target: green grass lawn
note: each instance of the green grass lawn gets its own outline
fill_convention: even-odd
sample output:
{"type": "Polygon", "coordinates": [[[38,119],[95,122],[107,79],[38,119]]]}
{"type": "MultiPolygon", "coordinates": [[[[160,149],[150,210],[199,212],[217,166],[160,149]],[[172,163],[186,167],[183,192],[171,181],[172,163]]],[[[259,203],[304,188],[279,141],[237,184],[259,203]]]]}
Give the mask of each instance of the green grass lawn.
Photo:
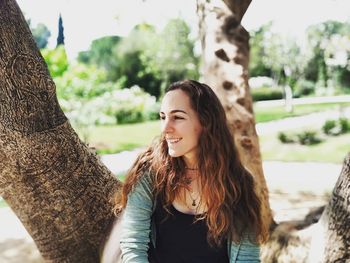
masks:
{"type": "Polygon", "coordinates": [[[320,104],[296,105],[294,106],[294,110],[290,113],[286,112],[283,106],[275,106],[271,107],[261,106],[254,104],[254,110],[256,122],[265,122],[284,118],[288,117],[299,116],[316,112],[328,110],[336,110],[342,107],[350,107],[350,103],[318,103],[320,104]]]}
{"type": "Polygon", "coordinates": [[[134,124],[120,125],[114,126],[101,126],[91,127],[88,142],[90,145],[96,147],[98,153],[115,153],[120,152],[126,150],[131,150],[139,147],[143,147],[149,144],[154,138],[160,134],[160,121],[151,121],[149,122],[140,123],[134,124]]]}
{"type": "Polygon", "coordinates": [[[350,150],[350,134],[348,133],[343,135],[326,137],[324,141],[318,144],[307,146],[296,143],[290,144],[284,144],[279,141],[276,134],[271,134],[263,136],[259,136],[260,144],[260,148],[263,160],[290,161],[306,162],[309,161],[321,162],[342,163],[345,157],[350,150]]]}
{"type": "MultiPolygon", "coordinates": [[[[101,154],[116,153],[126,150],[130,150],[148,145],[152,140],[154,138],[160,134],[160,125],[159,120],[135,124],[129,124],[113,126],[104,126],[90,127],[90,135],[88,141],[90,145],[96,147],[98,153],[101,154]]],[[[327,104],[323,103],[323,104],[299,105],[295,105],[294,114],[286,113],[283,107],[255,107],[255,113],[257,122],[265,122],[265,121],[278,119],[286,117],[305,114],[323,110],[335,109],[341,105],[350,106],[350,103],[345,103],[341,104],[337,103],[331,103],[327,104]]],[[[319,146],[304,146],[310,149],[309,150],[301,149],[296,152],[291,152],[279,155],[282,157],[275,159],[278,160],[297,160],[295,159],[303,160],[303,154],[298,158],[296,157],[306,150],[310,154],[315,147],[317,151],[319,146]]],[[[273,155],[267,149],[264,158],[272,158],[273,155]]],[[[306,156],[313,159],[312,155],[315,156],[315,160],[317,160],[316,156],[323,154],[321,153],[317,153],[306,156]]],[[[268,143],[268,140],[261,138],[261,142],[268,143]]],[[[332,161],[337,158],[335,156],[329,157],[332,161]]],[[[319,160],[327,160],[328,157],[324,157],[319,160]]],[[[271,151],[277,150],[279,148],[271,148],[271,151]]],[[[346,147],[346,143],[344,141],[342,147],[346,147]]],[[[281,146],[283,149],[287,146],[283,145],[283,147],[281,146]]],[[[276,152],[275,156],[280,154],[276,152]]],[[[288,145],[289,148],[294,146],[288,145]]],[[[277,140],[277,135],[275,139],[277,140]]]]}
{"type": "Polygon", "coordinates": [[[0,208],[7,207],[8,206],[4,199],[3,200],[0,196],[0,208]]]}

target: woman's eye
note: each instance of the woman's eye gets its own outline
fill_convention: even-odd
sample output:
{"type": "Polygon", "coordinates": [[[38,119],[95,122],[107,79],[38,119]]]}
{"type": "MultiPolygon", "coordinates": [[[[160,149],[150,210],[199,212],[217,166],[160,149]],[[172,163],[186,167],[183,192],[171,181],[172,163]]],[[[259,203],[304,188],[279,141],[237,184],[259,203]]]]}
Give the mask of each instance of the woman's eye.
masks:
{"type": "Polygon", "coordinates": [[[174,119],[180,119],[181,120],[185,118],[179,116],[175,116],[174,119]]]}
{"type": "Polygon", "coordinates": [[[165,116],[160,116],[160,120],[165,120],[165,116]]]}

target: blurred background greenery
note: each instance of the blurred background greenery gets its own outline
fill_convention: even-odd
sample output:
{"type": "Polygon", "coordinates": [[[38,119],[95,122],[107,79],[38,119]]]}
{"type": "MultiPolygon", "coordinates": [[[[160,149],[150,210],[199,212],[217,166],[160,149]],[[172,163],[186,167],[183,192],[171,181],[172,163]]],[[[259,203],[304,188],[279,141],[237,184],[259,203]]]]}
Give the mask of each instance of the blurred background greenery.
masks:
{"type": "MultiPolygon", "coordinates": [[[[198,79],[200,75],[201,61],[196,48],[198,40],[185,20],[178,18],[170,19],[161,30],[150,24],[144,23],[137,24],[126,36],[111,35],[96,39],[92,42],[88,50],[81,51],[74,60],[68,60],[64,44],[64,21],[61,16],[58,21],[59,29],[56,48],[48,48],[48,39],[51,33],[44,24],[33,25],[28,21],[36,42],[47,64],[52,77],[56,84],[58,99],[63,110],[82,139],[100,154],[116,153],[146,146],[159,132],[158,118],[159,102],[167,86],[174,81],[187,78],[198,79]]],[[[301,103],[288,110],[282,105],[261,106],[260,101],[284,100],[289,92],[292,98],[303,98],[345,95],[350,95],[350,22],[328,21],[310,25],[305,32],[305,42],[300,43],[292,37],[279,34],[272,30],[273,22],[269,22],[250,32],[250,64],[249,68],[251,93],[254,103],[254,110],[257,124],[318,112],[333,111],[343,111],[350,107],[350,101],[337,102],[301,103]]],[[[284,132],[275,132],[259,135],[263,160],[341,162],[346,152],[350,150],[349,135],[350,125],[348,119],[339,117],[331,120],[325,119],[319,127],[307,126],[284,132]]]]}
{"type": "MultiPolygon", "coordinates": [[[[149,144],[153,138],[159,135],[159,123],[158,118],[159,104],[165,89],[171,82],[187,78],[196,79],[200,78],[201,61],[198,49],[199,39],[187,21],[180,17],[169,19],[161,29],[152,24],[138,23],[126,35],[107,35],[93,40],[87,50],[79,52],[74,59],[68,59],[65,40],[65,16],[57,18],[58,32],[55,47],[49,46],[49,38],[55,37],[44,23],[33,24],[30,16],[27,21],[56,86],[59,103],[82,140],[96,150],[98,154],[111,154],[143,147],[149,144]]],[[[266,124],[276,121],[286,120],[291,117],[303,116],[319,112],[338,112],[337,117],[325,118],[318,126],[307,122],[300,126],[281,131],[272,129],[259,135],[261,151],[263,160],[284,161],[310,161],[340,163],[350,149],[350,125],[348,115],[342,114],[350,108],[349,96],[339,102],[319,98],[333,96],[350,95],[350,19],[346,22],[329,20],[312,24],[305,30],[302,43],[291,35],[277,33],[274,29],[274,22],[265,23],[250,32],[250,59],[249,70],[251,93],[254,103],[254,111],[257,125],[266,124]],[[299,99],[316,98],[316,103],[295,103],[292,108],[285,107],[283,100],[290,96],[295,101],[299,99]],[[263,104],[267,101],[276,101],[279,103],[263,104]]],[[[74,11],[77,21],[81,14],[74,11]]],[[[4,201],[0,199],[0,207],[4,205],[4,201]]],[[[21,4],[32,4],[23,0],[21,4]]],[[[128,13],[128,21],[133,13],[128,13]]]]}

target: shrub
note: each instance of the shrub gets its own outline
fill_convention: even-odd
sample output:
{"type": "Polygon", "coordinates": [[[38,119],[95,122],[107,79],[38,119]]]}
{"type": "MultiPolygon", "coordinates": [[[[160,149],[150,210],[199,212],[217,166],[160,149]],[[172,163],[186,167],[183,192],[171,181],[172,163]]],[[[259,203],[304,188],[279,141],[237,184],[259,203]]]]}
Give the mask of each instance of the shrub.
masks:
{"type": "Polygon", "coordinates": [[[300,97],[310,95],[314,93],[315,91],[315,84],[314,82],[303,79],[301,79],[297,81],[293,88],[293,96],[296,97],[300,97]]]}
{"type": "Polygon", "coordinates": [[[263,87],[259,88],[255,88],[251,89],[251,93],[253,100],[253,101],[270,100],[282,99],[283,97],[283,92],[281,88],[279,87],[263,87]]]}
{"type": "Polygon", "coordinates": [[[297,134],[297,137],[300,144],[305,145],[313,145],[321,142],[322,140],[318,137],[316,132],[314,131],[304,131],[301,133],[297,134]]]}
{"type": "Polygon", "coordinates": [[[291,135],[287,135],[287,134],[283,132],[279,132],[278,135],[278,140],[279,138],[280,142],[285,143],[292,143],[296,141],[292,138],[292,136],[291,135]]]}
{"type": "Polygon", "coordinates": [[[91,99],[98,96],[116,89],[120,89],[120,83],[105,82],[106,71],[99,69],[94,66],[90,66],[82,64],[76,64],[71,66],[70,66],[68,70],[61,76],[54,79],[57,89],[57,95],[59,99],[71,100],[74,99],[91,99]]]}
{"type": "Polygon", "coordinates": [[[83,127],[91,125],[113,125],[118,124],[142,122],[142,121],[158,119],[159,107],[154,97],[143,91],[139,87],[135,86],[129,89],[118,89],[110,92],[106,92],[100,96],[88,100],[86,99],[79,99],[73,98],[69,100],[60,99],[60,104],[67,116],[73,124],[75,126],[83,127]]]}
{"type": "Polygon", "coordinates": [[[328,135],[330,135],[335,134],[336,126],[337,128],[336,121],[334,120],[327,120],[322,127],[323,132],[328,135]]]}
{"type": "Polygon", "coordinates": [[[64,46],[60,46],[54,49],[41,49],[40,51],[48,67],[51,77],[54,78],[61,76],[66,72],[69,66],[68,59],[65,50],[64,46]]]}
{"type": "Polygon", "coordinates": [[[327,135],[337,135],[349,132],[350,130],[350,125],[349,121],[345,118],[340,118],[337,120],[327,120],[322,127],[323,132],[327,135]]]}
{"type": "Polygon", "coordinates": [[[339,119],[340,131],[342,133],[346,133],[350,131],[350,125],[349,121],[345,118],[341,118],[339,119]]]}

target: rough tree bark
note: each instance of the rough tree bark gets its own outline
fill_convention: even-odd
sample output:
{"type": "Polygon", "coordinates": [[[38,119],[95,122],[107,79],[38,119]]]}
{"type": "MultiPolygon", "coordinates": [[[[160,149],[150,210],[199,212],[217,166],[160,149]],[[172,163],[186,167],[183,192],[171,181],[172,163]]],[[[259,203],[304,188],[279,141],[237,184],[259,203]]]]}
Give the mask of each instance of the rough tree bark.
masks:
{"type": "Polygon", "coordinates": [[[252,0],[213,0],[209,1],[205,0],[197,0],[197,11],[199,19],[199,32],[202,46],[203,64],[201,75],[203,76],[203,80],[211,86],[218,96],[225,108],[228,119],[242,160],[247,168],[252,172],[256,179],[258,186],[258,192],[263,201],[263,215],[267,224],[272,222],[271,210],[269,205],[268,190],[264,176],[258,138],[255,127],[255,122],[251,97],[248,82],[249,44],[249,34],[243,27],[240,22],[249,5],[252,0]]]}
{"type": "Polygon", "coordinates": [[[334,188],[330,200],[324,210],[323,207],[317,209],[306,216],[304,220],[291,222],[284,222],[278,225],[273,231],[270,239],[263,248],[261,256],[262,262],[274,262],[319,263],[350,262],[350,167],[350,152],[344,160],[342,171],[334,188]]]}
{"type": "Polygon", "coordinates": [[[113,219],[112,206],[110,200],[111,196],[118,188],[120,184],[110,172],[77,136],[59,106],[55,91],[55,85],[50,76],[46,65],[38,50],[23,16],[15,0],[1,0],[0,5],[0,167],[0,193],[19,218],[35,242],[44,259],[48,262],[98,262],[99,244],[106,234],[106,229],[113,219]]]}

